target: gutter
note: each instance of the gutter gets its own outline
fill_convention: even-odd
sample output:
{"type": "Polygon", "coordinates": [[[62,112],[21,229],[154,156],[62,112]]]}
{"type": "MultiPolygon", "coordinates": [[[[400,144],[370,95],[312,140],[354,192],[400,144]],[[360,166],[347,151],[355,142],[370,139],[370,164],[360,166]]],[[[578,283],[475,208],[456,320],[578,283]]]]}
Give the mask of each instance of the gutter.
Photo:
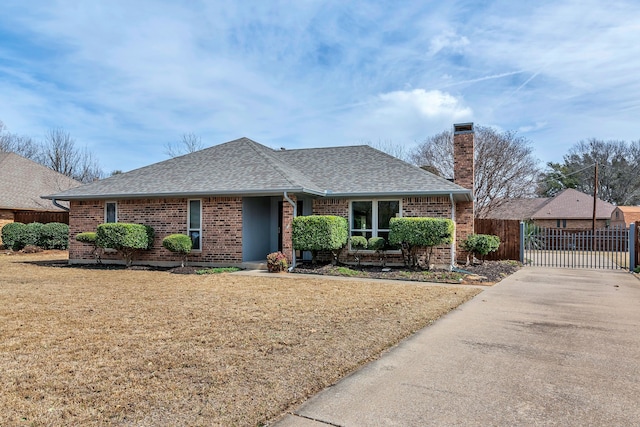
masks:
{"type": "MultiPolygon", "coordinates": [[[[293,208],[293,218],[297,217],[297,206],[295,202],[288,196],[287,191],[284,191],[283,196],[286,201],[290,203],[293,208]]],[[[295,250],[292,245],[292,263],[291,267],[287,270],[290,272],[296,267],[296,257],[295,250]]]]}
{"type": "Polygon", "coordinates": [[[65,210],[63,211],[69,212],[70,210],[70,209],[58,203],[56,199],[54,198],[51,199],[53,205],[59,208],[65,210]]]}

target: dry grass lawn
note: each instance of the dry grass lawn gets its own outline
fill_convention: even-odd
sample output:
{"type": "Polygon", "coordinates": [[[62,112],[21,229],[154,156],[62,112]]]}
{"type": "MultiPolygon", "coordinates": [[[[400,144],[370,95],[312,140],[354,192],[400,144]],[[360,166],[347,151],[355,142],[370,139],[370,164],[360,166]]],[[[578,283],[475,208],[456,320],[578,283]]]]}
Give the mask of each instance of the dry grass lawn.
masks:
{"type": "Polygon", "coordinates": [[[475,295],[479,291],[473,288],[351,282],[314,278],[293,280],[271,275],[251,277],[232,274],[212,275],[179,275],[156,271],[97,270],[44,265],[33,261],[67,258],[65,251],[30,255],[0,255],[0,368],[2,383],[0,394],[0,426],[115,425],[155,426],[160,425],[192,425],[257,426],[273,418],[377,356],[381,352],[475,295]]]}

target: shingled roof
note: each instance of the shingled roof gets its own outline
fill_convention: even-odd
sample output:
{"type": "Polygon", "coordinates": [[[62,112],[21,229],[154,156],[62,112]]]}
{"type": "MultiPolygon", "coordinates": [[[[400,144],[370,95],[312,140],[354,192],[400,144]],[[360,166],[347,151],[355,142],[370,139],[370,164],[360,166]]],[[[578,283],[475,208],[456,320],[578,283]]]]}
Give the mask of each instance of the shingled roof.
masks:
{"type": "MultiPolygon", "coordinates": [[[[593,196],[581,192],[574,189],[565,189],[547,202],[538,211],[533,214],[532,219],[591,219],[593,216],[593,196]]],[[[596,219],[609,219],[616,206],[597,198],[596,205],[596,219]]]]}
{"type": "Polygon", "coordinates": [[[51,201],[42,199],[42,196],[80,186],[81,183],[66,176],[14,153],[0,152],[0,209],[15,210],[46,211],[63,211],[63,209],[55,206],[51,201]]]}
{"type": "Polygon", "coordinates": [[[304,193],[321,196],[443,195],[451,194],[457,199],[471,200],[471,191],[368,146],[350,146],[310,149],[274,150],[247,138],[232,141],[158,163],[49,196],[61,200],[153,197],[189,197],[213,195],[275,195],[285,192],[304,193]]]}
{"type": "Polygon", "coordinates": [[[547,198],[514,198],[502,200],[490,209],[483,218],[491,219],[510,220],[528,220],[543,206],[551,199],[547,198]]]}

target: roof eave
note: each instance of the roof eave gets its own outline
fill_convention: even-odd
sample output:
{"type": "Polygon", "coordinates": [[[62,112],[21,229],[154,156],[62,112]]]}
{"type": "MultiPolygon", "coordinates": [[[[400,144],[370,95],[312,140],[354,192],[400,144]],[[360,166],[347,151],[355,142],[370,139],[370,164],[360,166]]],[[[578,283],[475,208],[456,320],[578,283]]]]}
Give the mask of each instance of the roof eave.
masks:
{"type": "Polygon", "coordinates": [[[224,197],[237,196],[249,197],[254,196],[275,196],[283,194],[284,192],[291,193],[302,193],[321,196],[327,195],[322,191],[300,187],[289,188],[262,190],[250,189],[242,191],[232,190],[234,191],[211,191],[189,192],[144,193],[130,193],[124,194],[118,193],[93,195],[89,194],[71,195],[58,194],[42,196],[43,199],[68,201],[75,200],[100,200],[131,199],[154,198],[183,198],[206,197],[213,197],[220,196],[224,197]]]}
{"type": "Polygon", "coordinates": [[[362,198],[367,197],[371,198],[390,197],[409,197],[426,196],[430,197],[437,196],[444,196],[448,197],[453,194],[455,201],[473,201],[472,192],[469,190],[439,190],[437,191],[405,191],[383,192],[357,192],[341,193],[328,191],[325,195],[327,197],[341,197],[362,198]]]}

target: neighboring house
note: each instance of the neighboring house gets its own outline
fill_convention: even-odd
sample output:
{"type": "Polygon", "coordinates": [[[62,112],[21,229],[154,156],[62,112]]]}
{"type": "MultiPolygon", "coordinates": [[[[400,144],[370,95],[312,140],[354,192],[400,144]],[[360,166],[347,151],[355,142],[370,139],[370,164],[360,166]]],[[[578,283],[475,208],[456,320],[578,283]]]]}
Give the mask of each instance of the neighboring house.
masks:
{"type": "Polygon", "coordinates": [[[633,223],[640,221],[640,206],[617,206],[613,211],[611,215],[611,226],[624,226],[626,227],[633,223]]]}
{"type": "MultiPolygon", "coordinates": [[[[180,258],[161,247],[162,239],[173,232],[191,235],[194,246],[189,263],[208,265],[263,261],[268,253],[280,250],[291,260],[293,256],[291,229],[292,218],[297,215],[339,215],[349,219],[351,235],[388,237],[389,218],[400,216],[423,216],[452,218],[457,222],[456,236],[458,240],[473,232],[473,125],[457,125],[455,138],[457,171],[456,180],[460,185],[439,177],[368,146],[350,146],[310,149],[274,150],[246,138],[239,139],[48,196],[53,199],[70,201],[70,235],[92,230],[104,222],[132,222],[152,226],[157,234],[152,250],[139,254],[139,262],[173,266],[180,258]]],[[[90,262],[93,258],[90,247],[70,239],[70,263],[90,262]]],[[[439,264],[449,264],[455,252],[453,246],[438,248],[435,255],[439,264]]]]}
{"type": "MultiPolygon", "coordinates": [[[[81,183],[30,160],[13,153],[5,152],[0,152],[0,228],[11,222],[52,222],[51,220],[68,223],[68,213],[63,207],[57,206],[50,200],[43,199],[41,196],[65,190],[82,185],[81,183]]],[[[69,203],[63,202],[62,206],[67,207],[69,203]]]]}
{"type": "MultiPolygon", "coordinates": [[[[558,228],[576,230],[593,228],[593,196],[578,191],[574,189],[565,189],[552,198],[509,199],[504,201],[497,207],[491,210],[485,218],[494,219],[515,219],[523,221],[530,221],[538,226],[546,228],[558,228]]],[[[609,203],[597,198],[596,205],[596,228],[604,228],[610,225],[612,213],[616,207],[609,203]]]]}

